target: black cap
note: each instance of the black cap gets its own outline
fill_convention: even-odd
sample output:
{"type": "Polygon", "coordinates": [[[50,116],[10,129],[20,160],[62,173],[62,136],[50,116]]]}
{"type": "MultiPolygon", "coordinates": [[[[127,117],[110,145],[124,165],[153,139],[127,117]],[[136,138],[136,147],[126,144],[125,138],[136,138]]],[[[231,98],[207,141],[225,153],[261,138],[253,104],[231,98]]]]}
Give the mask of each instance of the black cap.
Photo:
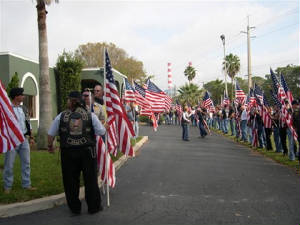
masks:
{"type": "Polygon", "coordinates": [[[14,99],[16,96],[23,95],[24,89],[22,88],[12,88],[10,91],[9,95],[11,99],[14,99]]]}
{"type": "Polygon", "coordinates": [[[70,92],[68,97],[70,98],[81,99],[81,95],[79,91],[72,91],[70,92]]]}
{"type": "Polygon", "coordinates": [[[298,105],[300,103],[296,100],[293,100],[292,103],[292,105],[298,105]]]}

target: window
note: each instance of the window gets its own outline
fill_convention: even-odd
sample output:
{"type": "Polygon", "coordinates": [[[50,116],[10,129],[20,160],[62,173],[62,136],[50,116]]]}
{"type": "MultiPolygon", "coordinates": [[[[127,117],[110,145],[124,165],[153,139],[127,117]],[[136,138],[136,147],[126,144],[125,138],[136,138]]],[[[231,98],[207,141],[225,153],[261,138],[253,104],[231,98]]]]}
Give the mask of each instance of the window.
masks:
{"type": "Polygon", "coordinates": [[[28,95],[24,95],[25,97],[23,103],[27,108],[29,113],[30,118],[36,118],[36,96],[28,95]]]}

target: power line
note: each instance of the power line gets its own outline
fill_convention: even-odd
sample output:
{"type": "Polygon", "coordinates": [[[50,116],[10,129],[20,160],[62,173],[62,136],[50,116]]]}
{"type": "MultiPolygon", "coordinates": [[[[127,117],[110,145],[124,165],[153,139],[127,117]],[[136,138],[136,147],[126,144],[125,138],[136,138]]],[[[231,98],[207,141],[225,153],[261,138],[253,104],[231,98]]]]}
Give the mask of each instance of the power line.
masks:
{"type": "Polygon", "coordinates": [[[272,33],[274,33],[288,28],[296,25],[299,25],[298,21],[297,23],[290,24],[274,30],[270,31],[258,36],[256,36],[256,38],[260,38],[268,35],[272,33]]]}

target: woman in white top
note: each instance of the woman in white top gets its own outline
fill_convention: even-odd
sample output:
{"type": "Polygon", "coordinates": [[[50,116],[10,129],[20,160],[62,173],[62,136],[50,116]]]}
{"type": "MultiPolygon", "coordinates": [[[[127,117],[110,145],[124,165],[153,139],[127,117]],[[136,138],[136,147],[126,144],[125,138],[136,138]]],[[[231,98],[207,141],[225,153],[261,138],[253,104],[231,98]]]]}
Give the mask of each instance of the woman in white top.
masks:
{"type": "Polygon", "coordinates": [[[186,105],[184,108],[182,119],[182,140],[187,141],[189,141],[189,123],[191,122],[190,120],[190,116],[193,114],[190,112],[188,112],[188,108],[186,105]]]}

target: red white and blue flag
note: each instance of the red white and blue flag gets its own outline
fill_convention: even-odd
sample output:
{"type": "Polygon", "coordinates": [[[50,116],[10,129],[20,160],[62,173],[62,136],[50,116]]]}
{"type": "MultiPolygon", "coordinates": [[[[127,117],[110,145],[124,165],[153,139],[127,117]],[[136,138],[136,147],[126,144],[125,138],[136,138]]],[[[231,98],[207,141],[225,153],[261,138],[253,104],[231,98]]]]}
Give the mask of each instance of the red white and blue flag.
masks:
{"type": "Polygon", "coordinates": [[[105,97],[106,107],[108,118],[113,117],[115,118],[116,126],[116,138],[118,142],[118,146],[121,152],[126,155],[130,156],[134,156],[134,152],[130,142],[130,138],[134,136],[134,132],[133,127],[127,116],[126,112],[120,100],[119,94],[115,83],[109,56],[107,51],[105,51],[105,97]]]}
{"type": "Polygon", "coordinates": [[[105,148],[105,144],[100,136],[97,136],[96,139],[97,143],[96,147],[97,155],[97,162],[99,170],[100,177],[103,182],[107,184],[108,182],[109,186],[114,187],[116,182],[115,172],[115,168],[112,160],[109,154],[106,154],[105,148]],[[105,170],[109,169],[108,170],[108,171],[105,170]]]}
{"type": "Polygon", "coordinates": [[[155,116],[153,111],[151,103],[145,98],[146,92],[145,94],[145,89],[135,82],[134,81],[134,86],[136,102],[141,108],[141,110],[140,115],[149,116],[151,119],[153,124],[153,128],[155,132],[156,131],[158,126],[158,124],[155,116]]]}
{"type": "Polygon", "coordinates": [[[238,83],[239,82],[236,82],[235,97],[235,103],[238,104],[244,104],[246,100],[247,97],[244,92],[240,87],[238,83]]]}
{"type": "Polygon", "coordinates": [[[292,105],[292,103],[293,99],[294,101],[293,96],[289,88],[288,87],[283,75],[281,73],[280,79],[281,77],[281,84],[286,94],[287,98],[289,101],[290,105],[292,105]]]}
{"type": "Polygon", "coordinates": [[[1,81],[0,82],[0,153],[4,153],[12,150],[17,146],[22,143],[25,139],[20,127],[17,119],[12,108],[11,102],[1,81]]]}
{"type": "Polygon", "coordinates": [[[131,102],[136,103],[135,94],[134,88],[131,86],[127,78],[124,78],[125,84],[125,96],[124,98],[125,102],[131,102]]]}
{"type": "Polygon", "coordinates": [[[210,105],[213,104],[213,103],[208,92],[209,91],[206,91],[203,98],[203,102],[202,103],[203,107],[208,108],[209,108],[210,105]]]}

